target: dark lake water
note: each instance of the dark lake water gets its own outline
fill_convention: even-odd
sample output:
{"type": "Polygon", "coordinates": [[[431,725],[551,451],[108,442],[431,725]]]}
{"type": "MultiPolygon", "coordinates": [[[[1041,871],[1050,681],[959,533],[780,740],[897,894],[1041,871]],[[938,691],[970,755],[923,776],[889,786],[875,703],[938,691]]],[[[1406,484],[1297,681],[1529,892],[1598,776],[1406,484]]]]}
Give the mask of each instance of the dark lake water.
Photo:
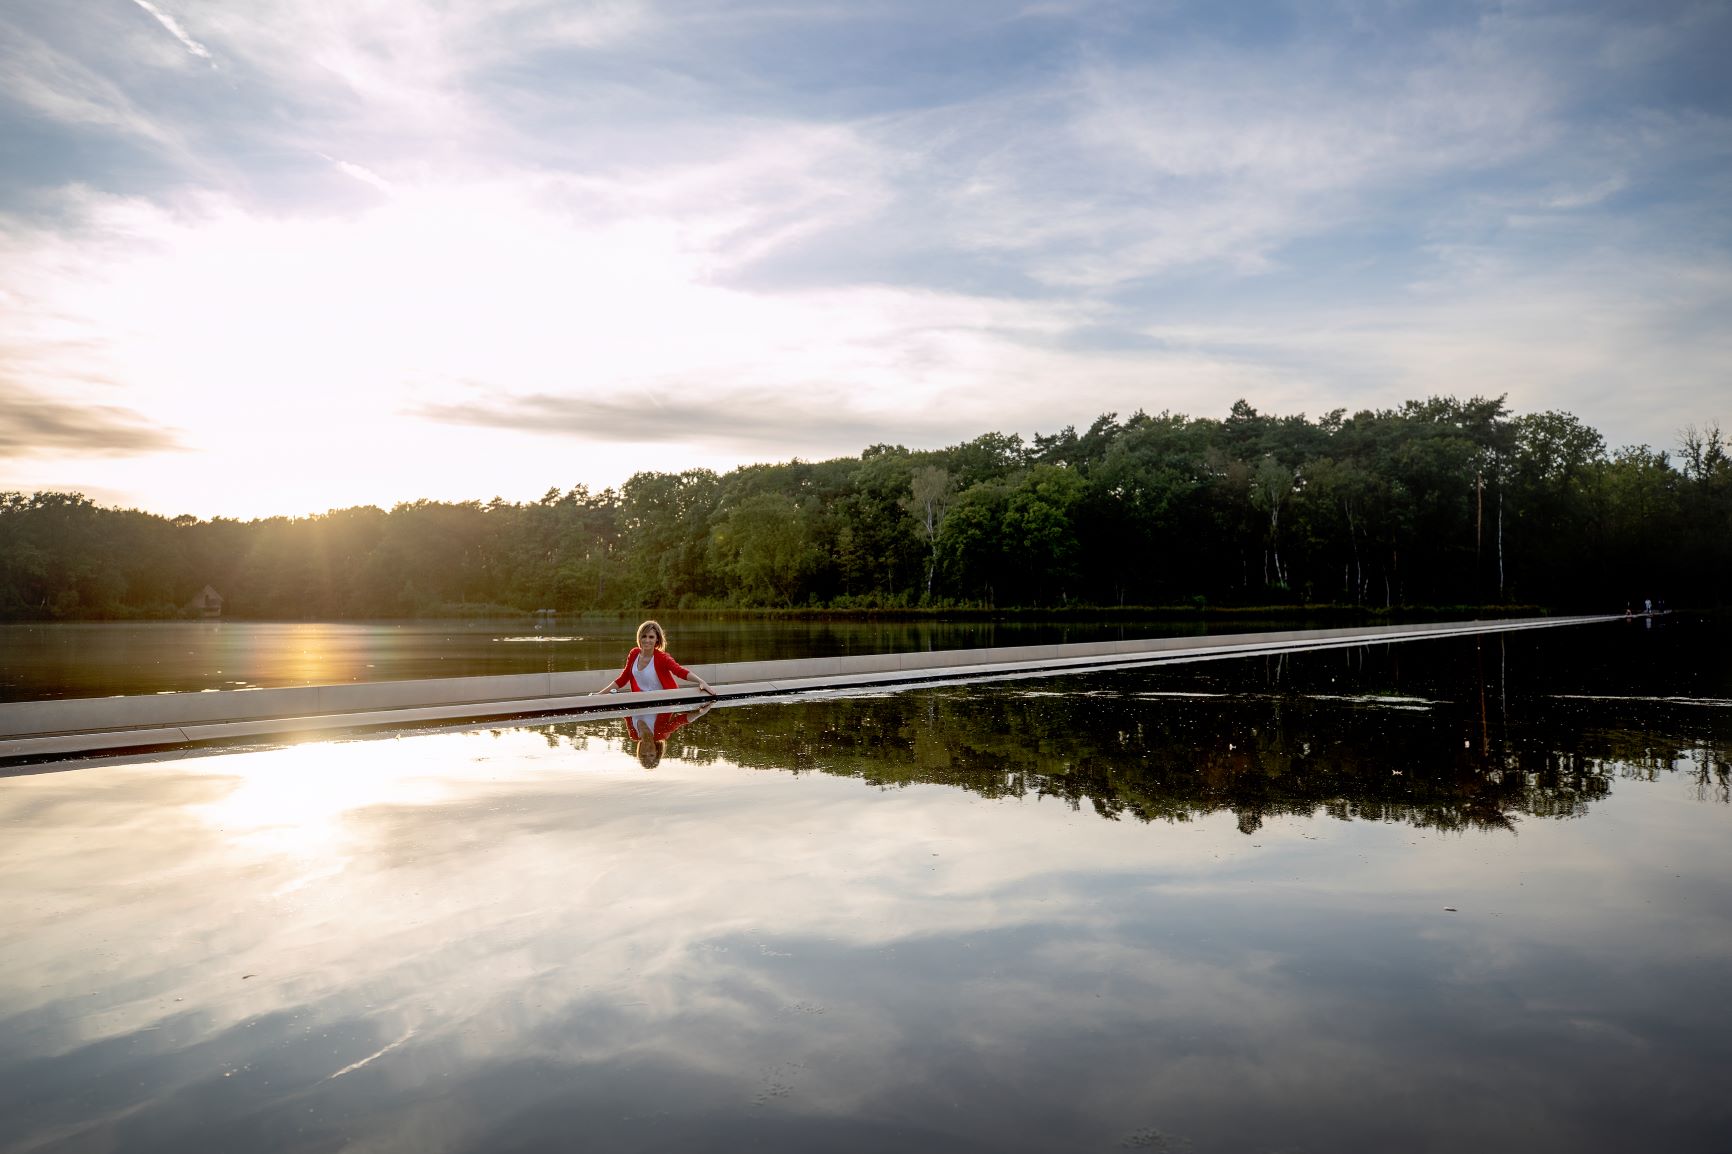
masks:
{"type": "Polygon", "coordinates": [[[1722,625],[1678,619],[1652,629],[1615,624],[1116,672],[763,702],[677,718],[562,722],[100,761],[0,778],[0,1149],[58,1151],[1280,1151],[1726,1151],[1732,1131],[1732,1003],[1723,992],[1732,943],[1732,693],[1722,625]]]}
{"type": "MultiPolygon", "coordinates": [[[[0,701],[229,689],[475,675],[530,673],[623,665],[639,619],[583,618],[538,625],[527,621],[273,622],[188,622],[0,624],[0,701]]],[[[1123,639],[1204,633],[1204,626],[1169,621],[1149,623],[718,620],[667,615],[661,618],[670,635],[670,651],[685,664],[1123,639]]],[[[1215,632],[1241,632],[1289,626],[1263,622],[1217,628],[1215,632]]]]}

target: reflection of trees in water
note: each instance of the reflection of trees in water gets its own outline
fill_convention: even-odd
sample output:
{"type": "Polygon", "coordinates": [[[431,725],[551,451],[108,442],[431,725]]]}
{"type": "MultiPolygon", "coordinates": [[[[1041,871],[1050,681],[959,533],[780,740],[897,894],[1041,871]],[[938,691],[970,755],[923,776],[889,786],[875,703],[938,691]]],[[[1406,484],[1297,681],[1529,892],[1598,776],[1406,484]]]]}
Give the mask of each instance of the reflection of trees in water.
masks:
{"type": "MultiPolygon", "coordinates": [[[[1511,828],[1520,819],[1578,817],[1620,777],[1652,779],[1685,763],[1694,767],[1700,798],[1729,801],[1728,745],[1723,739],[1685,745],[1684,728],[1589,727],[1571,710],[1494,728],[1479,710],[1477,693],[1404,710],[1362,699],[1335,700],[1240,693],[1216,697],[1153,697],[1108,690],[1061,692],[996,686],[926,690],[876,698],[814,700],[717,711],[678,736],[670,753],[701,764],[721,758],[744,766],[855,777],[883,788],[942,783],[992,798],[1059,798],[1080,809],[1085,803],[1103,818],[1177,822],[1220,811],[1233,812],[1242,831],[1252,833],[1270,816],[1293,815],[1398,822],[1441,830],[1511,828]]],[[[552,734],[592,736],[592,725],[549,726],[552,734]]]]}
{"type": "Polygon", "coordinates": [[[1695,783],[1694,797],[1700,801],[1732,805],[1732,773],[1726,748],[1706,746],[1655,751],[1650,744],[1640,756],[1614,762],[1613,766],[1619,779],[1652,782],[1664,776],[1680,774],[1695,783]]]}

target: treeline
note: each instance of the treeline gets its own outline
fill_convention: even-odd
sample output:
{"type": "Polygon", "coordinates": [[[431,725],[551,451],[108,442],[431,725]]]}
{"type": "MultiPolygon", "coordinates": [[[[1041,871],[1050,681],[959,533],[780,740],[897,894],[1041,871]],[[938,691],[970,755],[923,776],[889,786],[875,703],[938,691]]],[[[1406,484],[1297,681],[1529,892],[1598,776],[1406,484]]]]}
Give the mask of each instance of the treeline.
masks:
{"type": "Polygon", "coordinates": [[[1601,435],[1563,411],[1511,415],[1503,400],[1439,398],[1350,415],[1268,416],[1239,401],[1224,420],[1142,412],[1027,440],[994,432],[933,452],[876,444],[855,458],[636,475],[617,490],[552,489],[537,503],[428,501],[241,522],[98,507],[75,493],[0,494],[0,616],[13,619],[175,617],[208,584],[224,597],[224,615],[248,618],[367,618],[498,611],[764,607],[891,608],[1338,604],[1382,608],[1510,603],[1615,609],[1650,596],[1678,605],[1724,605],[1732,575],[1732,463],[1718,428],[1686,431],[1677,456],[1641,445],[1609,452],[1601,435]]]}

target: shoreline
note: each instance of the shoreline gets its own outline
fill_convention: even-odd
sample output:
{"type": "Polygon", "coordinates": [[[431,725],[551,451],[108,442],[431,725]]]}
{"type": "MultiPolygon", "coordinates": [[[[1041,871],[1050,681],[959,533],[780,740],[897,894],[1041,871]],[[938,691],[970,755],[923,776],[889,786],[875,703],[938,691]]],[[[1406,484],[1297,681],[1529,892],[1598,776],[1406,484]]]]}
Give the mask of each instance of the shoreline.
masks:
{"type": "Polygon", "coordinates": [[[982,607],[970,606],[928,607],[661,607],[563,612],[519,610],[496,606],[476,607],[475,611],[385,617],[259,616],[228,615],[217,617],[157,616],[26,618],[0,618],[0,625],[16,626],[184,623],[205,624],[274,624],[408,622],[481,622],[614,621],[666,617],[671,620],[956,621],[1308,621],[1313,620],[1387,622],[1475,619],[1494,620],[1602,612],[1617,613],[1620,609],[1528,604],[1397,606],[1386,608],[1321,603],[1305,605],[1283,605],[982,607]]]}

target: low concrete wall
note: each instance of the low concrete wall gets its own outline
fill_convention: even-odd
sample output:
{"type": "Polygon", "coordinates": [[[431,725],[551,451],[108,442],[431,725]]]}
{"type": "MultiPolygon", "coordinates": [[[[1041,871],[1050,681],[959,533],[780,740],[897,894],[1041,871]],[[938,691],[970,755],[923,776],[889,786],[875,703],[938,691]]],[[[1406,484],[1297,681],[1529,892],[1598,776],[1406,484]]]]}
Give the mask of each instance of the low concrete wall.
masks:
{"type": "MultiPolygon", "coordinates": [[[[283,731],[285,719],[351,719],[380,714],[401,714],[406,722],[442,717],[502,715],[604,706],[586,696],[618,672],[612,668],[551,673],[396,681],[263,689],[0,703],[0,740],[53,735],[114,733],[137,737],[154,730],[162,736],[190,727],[211,738],[283,731]]],[[[795,689],[901,680],[941,672],[951,678],[1024,669],[1049,669],[1153,660],[1185,653],[1229,656],[1241,651],[1400,641],[1462,633],[1497,632],[1618,619],[1613,617],[1574,617],[1285,631],[1264,633],[862,655],[695,665],[691,669],[730,696],[785,692],[795,689]]],[[[645,700],[689,698],[689,690],[640,695],[645,700]]]]}

